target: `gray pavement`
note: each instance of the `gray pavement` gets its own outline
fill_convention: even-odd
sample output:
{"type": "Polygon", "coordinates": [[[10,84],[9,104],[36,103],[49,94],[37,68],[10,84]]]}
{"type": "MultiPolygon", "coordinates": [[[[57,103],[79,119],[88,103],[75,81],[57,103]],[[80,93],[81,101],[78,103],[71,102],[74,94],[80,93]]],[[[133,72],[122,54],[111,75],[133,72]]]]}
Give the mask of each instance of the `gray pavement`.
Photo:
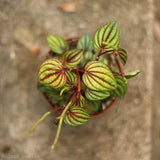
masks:
{"type": "Polygon", "coordinates": [[[158,114],[158,110],[153,102],[153,85],[155,81],[153,74],[155,57],[153,57],[154,53],[154,37],[153,33],[154,19],[153,0],[132,0],[128,1],[124,0],[85,0],[77,1],[77,11],[74,13],[64,13],[58,9],[58,4],[70,1],[34,0],[0,0],[0,76],[0,159],[5,160],[9,159],[24,160],[28,159],[33,160],[93,160],[148,160],[152,159],[156,160],[160,159],[157,148],[159,139],[157,132],[158,125],[152,125],[152,122],[158,123],[158,114]],[[82,126],[77,127],[63,126],[59,142],[53,152],[50,148],[55,136],[57,127],[53,123],[54,119],[57,115],[51,115],[42,123],[38,126],[34,132],[25,138],[25,133],[33,124],[37,120],[49,109],[41,94],[36,88],[37,76],[37,69],[41,59],[44,56],[48,49],[45,37],[49,34],[59,34],[65,38],[86,33],[92,35],[98,27],[112,20],[117,20],[120,30],[120,46],[128,51],[128,61],[124,71],[131,71],[138,68],[141,72],[136,78],[129,80],[127,93],[125,97],[118,102],[109,112],[102,116],[93,120],[82,126]],[[32,54],[27,43],[23,41],[27,36],[29,44],[38,44],[40,47],[40,55],[32,54]],[[152,116],[154,112],[157,112],[156,116],[152,116]]]}

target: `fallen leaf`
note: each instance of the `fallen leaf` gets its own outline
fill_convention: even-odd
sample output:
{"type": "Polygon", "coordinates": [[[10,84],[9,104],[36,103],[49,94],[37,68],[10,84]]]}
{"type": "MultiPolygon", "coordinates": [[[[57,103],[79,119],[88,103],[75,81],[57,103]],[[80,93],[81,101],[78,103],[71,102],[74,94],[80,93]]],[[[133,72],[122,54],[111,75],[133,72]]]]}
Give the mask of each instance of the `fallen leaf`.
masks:
{"type": "Polygon", "coordinates": [[[76,2],[72,2],[68,3],[63,3],[58,6],[60,10],[62,10],[64,12],[70,12],[71,13],[76,12],[76,2]]]}
{"type": "Polygon", "coordinates": [[[30,30],[26,29],[18,29],[14,32],[14,36],[16,40],[20,43],[26,48],[30,50],[33,54],[38,55],[40,51],[40,48],[36,43],[34,39],[33,35],[30,30]]]}

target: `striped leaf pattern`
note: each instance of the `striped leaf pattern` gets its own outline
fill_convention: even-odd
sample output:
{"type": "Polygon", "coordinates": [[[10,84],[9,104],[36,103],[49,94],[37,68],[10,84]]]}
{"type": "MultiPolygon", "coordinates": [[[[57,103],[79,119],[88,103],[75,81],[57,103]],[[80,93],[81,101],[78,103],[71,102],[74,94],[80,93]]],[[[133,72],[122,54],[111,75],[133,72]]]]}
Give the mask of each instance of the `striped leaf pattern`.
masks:
{"type": "Polygon", "coordinates": [[[101,92],[103,91],[96,91],[87,89],[85,93],[85,96],[90,100],[94,100],[92,101],[98,100],[102,100],[110,96],[110,92],[106,91],[101,92]]]}
{"type": "Polygon", "coordinates": [[[67,112],[64,118],[64,120],[65,124],[73,126],[83,125],[84,124],[88,121],[90,117],[88,113],[86,113],[86,112],[83,108],[77,107],[71,107],[67,112]]]}
{"type": "Polygon", "coordinates": [[[94,47],[97,49],[103,49],[103,51],[109,51],[106,53],[110,54],[113,53],[113,50],[116,50],[119,44],[119,30],[118,26],[116,22],[111,22],[99,28],[96,32],[94,36],[94,47]]]}
{"type": "Polygon", "coordinates": [[[116,89],[117,86],[116,81],[111,71],[106,65],[101,62],[97,61],[91,61],[87,63],[85,67],[85,71],[82,77],[82,79],[84,83],[89,89],[99,91],[106,91],[116,89]]]}
{"type": "Polygon", "coordinates": [[[117,89],[112,91],[111,90],[111,95],[113,95],[115,97],[120,97],[120,98],[124,97],[125,94],[127,89],[127,84],[126,86],[127,80],[125,79],[126,78],[119,75],[114,75],[115,79],[116,77],[117,85],[117,89]]]}
{"type": "Polygon", "coordinates": [[[85,106],[85,99],[81,94],[78,100],[77,97],[74,98],[72,102],[72,106],[76,106],[83,107],[85,106]]]}
{"type": "Polygon", "coordinates": [[[88,34],[84,34],[78,41],[77,45],[77,49],[83,49],[85,51],[92,51],[93,47],[93,43],[92,39],[88,34]]]}
{"type": "Polygon", "coordinates": [[[40,67],[39,71],[38,76],[40,83],[46,86],[49,86],[55,88],[59,88],[64,86],[66,82],[67,78],[65,72],[64,74],[63,67],[64,69],[62,62],[60,60],[52,58],[53,59],[48,59],[42,63],[42,65],[40,67]]]}
{"type": "Polygon", "coordinates": [[[81,60],[83,56],[83,49],[74,49],[69,51],[68,51],[63,54],[62,58],[65,64],[65,67],[70,68],[74,67],[75,66],[80,63],[81,60]]]}
{"type": "Polygon", "coordinates": [[[62,96],[63,93],[68,91],[72,89],[73,86],[77,86],[78,82],[78,80],[77,76],[74,72],[68,71],[65,72],[65,73],[67,77],[67,82],[66,83],[60,92],[60,96],[62,96]]]}
{"type": "Polygon", "coordinates": [[[74,72],[68,71],[65,72],[65,73],[67,77],[67,80],[68,84],[73,85],[77,85],[78,84],[78,80],[77,76],[74,72]]]}
{"type": "Polygon", "coordinates": [[[118,54],[116,54],[116,59],[120,61],[123,65],[125,65],[127,60],[127,52],[123,49],[118,49],[118,54]]]}
{"type": "Polygon", "coordinates": [[[69,49],[69,47],[65,40],[60,36],[58,35],[50,35],[47,37],[47,41],[50,48],[53,52],[58,54],[62,54],[69,49]]]}

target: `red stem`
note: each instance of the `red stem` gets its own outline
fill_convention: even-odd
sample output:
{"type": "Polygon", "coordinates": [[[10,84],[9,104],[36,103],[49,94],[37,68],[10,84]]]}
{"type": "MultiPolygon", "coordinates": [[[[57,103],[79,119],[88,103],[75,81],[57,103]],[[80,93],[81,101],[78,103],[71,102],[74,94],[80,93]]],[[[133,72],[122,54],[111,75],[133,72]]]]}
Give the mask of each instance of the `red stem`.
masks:
{"type": "Polygon", "coordinates": [[[78,94],[80,94],[80,89],[81,91],[80,87],[81,79],[80,81],[80,76],[78,71],[76,71],[78,78],[78,94]]]}
{"type": "Polygon", "coordinates": [[[68,100],[72,101],[75,96],[77,92],[76,90],[73,94],[71,94],[64,104],[64,105],[61,106],[57,108],[52,108],[54,109],[50,112],[52,113],[56,111],[57,112],[59,112],[58,114],[61,114],[61,112],[57,111],[58,110],[62,108],[65,108],[66,104],[70,101],[68,100]]]}
{"type": "MultiPolygon", "coordinates": [[[[57,112],[57,108],[54,108],[50,101],[48,99],[46,95],[45,94],[44,92],[43,95],[47,104],[48,104],[50,108],[56,112],[57,114],[61,114],[58,110],[57,112]]],[[[59,107],[58,106],[58,108],[59,108],[59,107]]]]}
{"type": "Polygon", "coordinates": [[[120,72],[121,73],[112,71],[113,74],[115,74],[119,75],[123,77],[124,75],[124,74],[120,72]]]}
{"type": "Polygon", "coordinates": [[[81,72],[86,72],[84,70],[78,69],[72,69],[72,71],[78,72],[76,71],[81,72]]]}
{"type": "Polygon", "coordinates": [[[121,73],[113,71],[111,72],[114,74],[121,75],[121,73]]]}
{"type": "Polygon", "coordinates": [[[67,68],[63,70],[65,71],[63,72],[68,71],[73,71],[78,72],[76,71],[81,72],[86,72],[84,70],[71,68],[67,68]]]}
{"type": "Polygon", "coordinates": [[[99,59],[99,55],[102,53],[102,49],[101,49],[98,54],[96,58],[97,62],[99,59]]]}
{"type": "Polygon", "coordinates": [[[50,112],[52,113],[56,111],[57,112],[59,113],[57,114],[61,114],[61,112],[57,111],[60,109],[64,107],[65,106],[61,106],[57,108],[52,108],[54,109],[50,112]]]}
{"type": "Polygon", "coordinates": [[[116,60],[119,66],[120,70],[122,76],[124,76],[123,68],[121,62],[120,64],[119,60],[116,60]]]}
{"type": "Polygon", "coordinates": [[[75,96],[77,92],[76,90],[73,94],[73,95],[70,100],[71,102],[75,96]]]}
{"type": "Polygon", "coordinates": [[[64,104],[66,107],[66,105],[71,98],[74,94],[76,92],[78,91],[76,91],[72,94],[71,94],[64,104]]]}
{"type": "Polygon", "coordinates": [[[101,56],[109,52],[113,51],[115,50],[107,50],[109,51],[102,52],[98,54],[96,60],[98,60],[100,56],[101,56]]]}

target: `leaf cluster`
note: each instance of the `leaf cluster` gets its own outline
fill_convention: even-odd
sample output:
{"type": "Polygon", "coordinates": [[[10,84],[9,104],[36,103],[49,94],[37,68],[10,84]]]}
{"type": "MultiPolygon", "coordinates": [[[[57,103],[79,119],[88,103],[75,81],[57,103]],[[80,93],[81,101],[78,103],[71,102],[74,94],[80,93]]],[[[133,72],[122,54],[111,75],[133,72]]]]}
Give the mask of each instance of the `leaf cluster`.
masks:
{"type": "MultiPolygon", "coordinates": [[[[113,97],[124,97],[127,89],[127,79],[133,77],[139,73],[138,70],[128,73],[124,74],[122,70],[122,66],[119,66],[119,62],[120,64],[125,65],[127,61],[127,52],[123,49],[119,48],[119,30],[118,26],[116,22],[111,22],[97,29],[92,40],[91,36],[85,34],[77,41],[77,45],[74,49],[70,49],[70,47],[66,41],[62,37],[58,35],[50,35],[47,37],[47,41],[50,48],[54,55],[52,58],[46,60],[41,64],[38,75],[39,79],[39,89],[46,94],[47,97],[49,98],[53,105],[63,105],[69,96],[75,93],[74,102],[70,108],[79,107],[84,109],[82,110],[90,115],[98,112],[101,105],[102,100],[112,96],[113,97]],[[106,57],[108,55],[113,57],[118,67],[118,73],[107,64],[109,63],[106,57]],[[92,104],[94,100],[94,105],[92,104]]],[[[65,120],[65,123],[70,125],[70,122],[65,120]]],[[[68,113],[72,112],[71,108],[68,113]]]]}
{"type": "Polygon", "coordinates": [[[77,40],[77,45],[73,47],[68,44],[61,36],[57,35],[50,35],[46,38],[51,51],[53,53],[51,58],[45,60],[40,66],[38,74],[38,89],[43,92],[54,106],[52,111],[46,113],[31,129],[27,134],[31,132],[46,116],[55,111],[60,115],[55,119],[55,123],[58,127],[57,133],[52,149],[53,149],[58,139],[63,120],[66,125],[76,126],[81,125],[87,123],[91,116],[101,111],[102,102],[103,102],[110,98],[112,99],[118,97],[122,98],[126,94],[127,86],[127,79],[131,78],[135,76],[139,73],[139,69],[128,73],[124,73],[123,68],[127,61],[128,54],[125,49],[119,48],[119,30],[118,26],[116,22],[110,22],[105,25],[97,29],[92,39],[90,35],[84,34],[81,38],[77,40]]]}

